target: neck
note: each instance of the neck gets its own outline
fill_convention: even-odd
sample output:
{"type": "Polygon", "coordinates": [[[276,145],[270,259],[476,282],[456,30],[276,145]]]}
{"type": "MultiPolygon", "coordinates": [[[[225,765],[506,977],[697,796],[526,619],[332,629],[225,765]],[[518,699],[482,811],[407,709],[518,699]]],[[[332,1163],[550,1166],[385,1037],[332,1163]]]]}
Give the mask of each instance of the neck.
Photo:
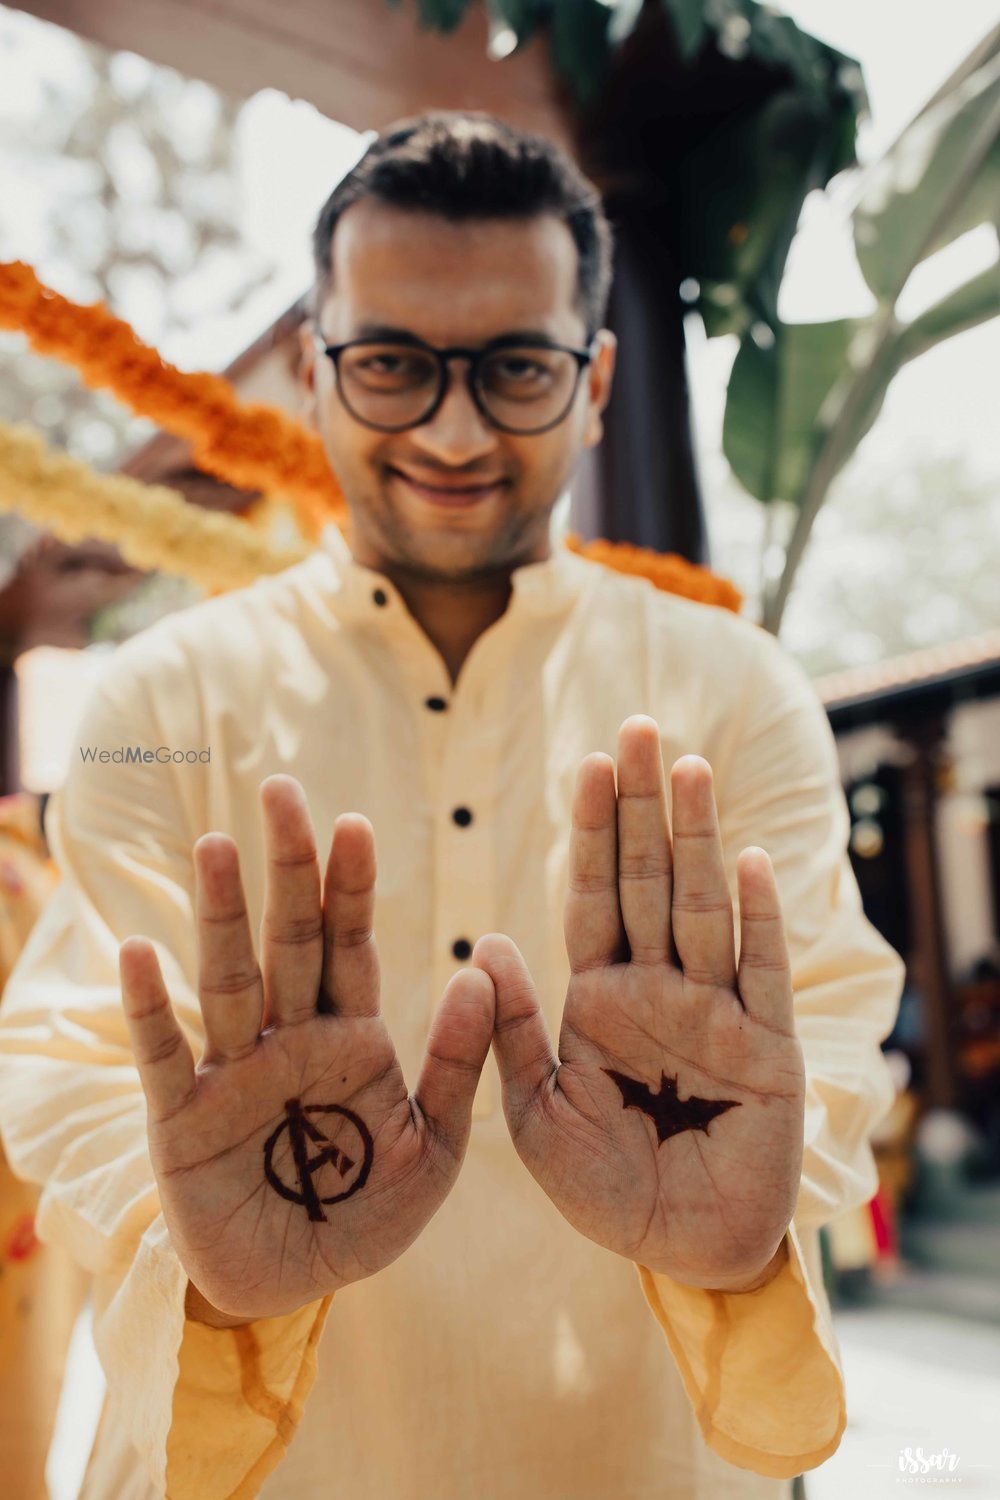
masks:
{"type": "Polygon", "coordinates": [[[456,683],[463,664],[476,641],[505,612],[511,595],[510,570],[502,571],[488,580],[480,580],[468,585],[440,583],[397,572],[390,563],[381,568],[399,590],[409,611],[442,657],[452,684],[456,683]]]}
{"type": "Polygon", "coordinates": [[[463,663],[477,640],[506,610],[512,593],[511,572],[524,562],[543,561],[551,555],[548,535],[525,557],[488,575],[465,581],[434,580],[414,573],[405,566],[384,557],[352,527],[346,533],[352,554],[357,562],[384,573],[398,590],[408,610],[442,657],[452,684],[456,683],[463,663]]]}

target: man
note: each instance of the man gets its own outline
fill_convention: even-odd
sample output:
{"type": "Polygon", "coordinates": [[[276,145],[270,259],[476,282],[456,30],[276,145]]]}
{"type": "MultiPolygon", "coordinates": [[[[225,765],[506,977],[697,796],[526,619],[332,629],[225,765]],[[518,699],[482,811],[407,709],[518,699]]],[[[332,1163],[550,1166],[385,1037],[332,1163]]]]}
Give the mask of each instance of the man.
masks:
{"type": "Polygon", "coordinates": [[[599,441],[615,346],[603,327],[609,234],[593,190],[557,150],[483,116],[435,113],[385,132],[327,202],[316,227],[316,318],[303,343],[303,388],[348,502],[350,523],[302,565],[159,623],[123,647],[80,727],[81,746],[209,750],[201,762],[78,763],[54,803],[48,826],[66,880],[30,942],[6,1003],[0,1118],[14,1166],[44,1186],[38,1226],[95,1272],[95,1332],[109,1391],[84,1500],[248,1496],[358,1500],[628,1500],[776,1496],[835,1449],[843,1428],[843,1390],[819,1274],[815,1227],[874,1188],[867,1134],[891,1096],[878,1045],[893,1021],[902,965],[864,918],[845,852],[847,821],[831,733],[807,680],[768,635],[727,612],[676,598],[550,544],[550,516],[583,448],[599,441]]]}

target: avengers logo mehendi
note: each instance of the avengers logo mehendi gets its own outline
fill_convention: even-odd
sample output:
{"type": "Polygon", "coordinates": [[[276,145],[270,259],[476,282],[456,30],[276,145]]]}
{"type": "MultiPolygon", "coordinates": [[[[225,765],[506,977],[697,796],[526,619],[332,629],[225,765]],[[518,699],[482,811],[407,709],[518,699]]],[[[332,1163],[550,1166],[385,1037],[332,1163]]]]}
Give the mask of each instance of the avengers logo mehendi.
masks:
{"type": "Polygon", "coordinates": [[[661,1071],[661,1082],[659,1092],[654,1094],[649,1085],[614,1070],[603,1068],[604,1072],[614,1080],[621,1092],[624,1109],[635,1108],[649,1115],[655,1124],[659,1144],[677,1134],[690,1130],[708,1131],[708,1126],[713,1119],[732,1108],[739,1106],[740,1101],[703,1099],[693,1095],[683,1100],[678,1097],[678,1076],[670,1077],[661,1071]]]}
{"type": "Polygon", "coordinates": [[[286,1117],[264,1144],[264,1167],[266,1180],[283,1198],[306,1206],[309,1220],[328,1222],[321,1206],[344,1200],[360,1189],[368,1177],[373,1157],[373,1142],[370,1132],[358,1115],[345,1107],[333,1104],[303,1106],[298,1098],[285,1101],[286,1117]],[[322,1116],[324,1127],[337,1131],[337,1140],[333,1141],[309,1116],[322,1116]],[[347,1185],[334,1192],[323,1191],[337,1185],[338,1179],[347,1185]],[[310,1155],[310,1142],[321,1148],[310,1155]]]}

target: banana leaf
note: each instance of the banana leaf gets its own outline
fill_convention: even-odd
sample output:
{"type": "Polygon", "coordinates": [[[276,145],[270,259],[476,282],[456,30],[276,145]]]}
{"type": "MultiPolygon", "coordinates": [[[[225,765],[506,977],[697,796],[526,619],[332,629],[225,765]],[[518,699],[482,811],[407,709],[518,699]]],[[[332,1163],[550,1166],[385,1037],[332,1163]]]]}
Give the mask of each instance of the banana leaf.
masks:
{"type": "Polygon", "coordinates": [[[1000,206],[1000,31],[995,51],[971,75],[959,77],[953,87],[920,112],[870,174],[854,216],[855,245],[861,270],[873,293],[882,302],[893,305],[915,265],[981,222],[996,222],[1000,206]]]}
{"type": "Polygon", "coordinates": [[[892,379],[902,365],[938,343],[1000,312],[1000,274],[996,265],[975,276],[908,324],[898,322],[894,306],[914,267],[930,253],[996,212],[996,167],[1000,123],[1000,30],[974,53],[975,66],[963,66],[913,120],[882,161],[869,174],[853,218],[861,268],[880,305],[869,319],[794,325],[771,324],[767,339],[758,327],[744,335],[729,382],[723,434],[723,449],[739,481],[759,500],[788,500],[803,509],[801,524],[808,529],[830,483],[874,422],[892,379]]]}

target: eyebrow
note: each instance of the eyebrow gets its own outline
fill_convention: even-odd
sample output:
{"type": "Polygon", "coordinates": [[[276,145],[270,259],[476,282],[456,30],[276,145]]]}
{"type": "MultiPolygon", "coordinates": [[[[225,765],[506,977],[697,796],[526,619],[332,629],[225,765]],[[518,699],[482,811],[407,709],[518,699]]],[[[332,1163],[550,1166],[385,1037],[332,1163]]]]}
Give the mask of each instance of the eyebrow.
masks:
{"type": "MultiPolygon", "coordinates": [[[[375,323],[362,323],[356,327],[353,338],[426,343],[429,342],[408,329],[375,323]]],[[[521,339],[534,342],[541,341],[553,343],[557,342],[553,335],[542,329],[521,328],[507,331],[480,342],[477,347],[487,346],[499,338],[506,340],[521,339]]]]}

